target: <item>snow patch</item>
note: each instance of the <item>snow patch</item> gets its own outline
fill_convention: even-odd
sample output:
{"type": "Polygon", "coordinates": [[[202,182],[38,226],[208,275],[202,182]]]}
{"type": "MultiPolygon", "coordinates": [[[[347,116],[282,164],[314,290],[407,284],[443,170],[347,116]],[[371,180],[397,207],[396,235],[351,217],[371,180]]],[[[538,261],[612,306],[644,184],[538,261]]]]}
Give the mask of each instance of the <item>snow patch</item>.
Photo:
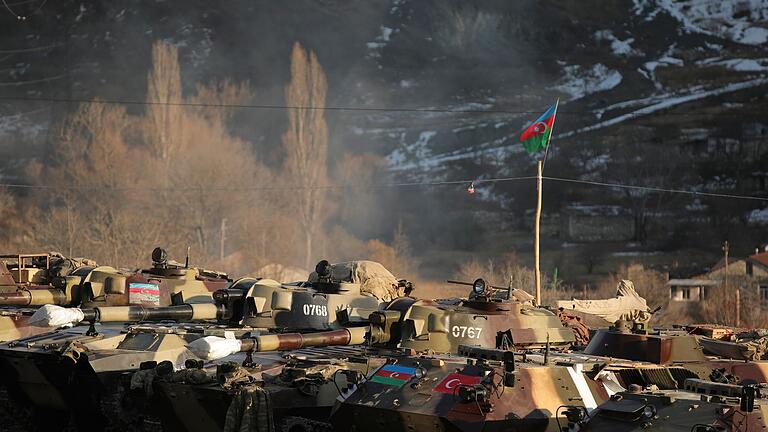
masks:
{"type": "Polygon", "coordinates": [[[591,158],[584,162],[584,168],[590,171],[597,169],[606,168],[607,164],[611,162],[611,156],[608,154],[602,154],[591,158]]]}
{"type": "Polygon", "coordinates": [[[413,143],[409,144],[405,144],[406,134],[403,132],[400,137],[401,148],[395,150],[385,158],[390,166],[401,166],[408,160],[415,160],[419,164],[425,161],[431,154],[431,150],[428,145],[429,141],[438,133],[435,131],[424,131],[419,134],[418,139],[413,143]]]}
{"type": "Polygon", "coordinates": [[[748,216],[748,220],[750,224],[763,225],[768,225],[768,207],[762,209],[756,209],[750,212],[748,216]]]}
{"type": "Polygon", "coordinates": [[[618,71],[610,69],[602,64],[598,63],[588,69],[583,68],[578,65],[564,66],[565,76],[560,80],[559,84],[553,87],[556,90],[569,94],[571,100],[581,98],[587,95],[598,92],[612,89],[619,85],[622,80],[622,76],[618,71]]]}
{"type": "Polygon", "coordinates": [[[554,138],[563,138],[611,126],[620,123],[667,109],[686,103],[706,98],[720,95],[751,88],[768,84],[768,78],[759,78],[752,80],[734,83],[721,87],[709,90],[705,90],[698,88],[690,89],[689,93],[685,94],[669,94],[642,99],[638,101],[629,101],[622,103],[625,106],[631,106],[640,101],[648,101],[653,103],[640,109],[594,124],[561,134],[554,138]]]}
{"type": "Polygon", "coordinates": [[[647,256],[651,256],[659,254],[659,252],[655,252],[633,251],[617,251],[619,252],[614,252],[610,255],[617,257],[634,257],[647,256]]]}
{"type": "Polygon", "coordinates": [[[697,62],[698,65],[711,66],[721,66],[733,71],[746,72],[759,72],[768,71],[768,59],[738,59],[740,58],[722,60],[719,58],[713,58],[711,59],[705,59],[697,62]]]}
{"type": "Polygon", "coordinates": [[[765,23],[768,19],[768,0],[749,0],[735,1],[713,0],[635,0],[635,12],[639,14],[646,10],[651,11],[646,20],[652,19],[660,11],[664,11],[681,23],[683,32],[704,34],[718,37],[738,43],[749,45],[759,45],[768,41],[768,29],[755,23],[765,23]]]}
{"type": "Polygon", "coordinates": [[[380,34],[372,41],[366,44],[367,47],[371,52],[368,53],[367,57],[372,58],[381,58],[381,51],[387,44],[390,40],[392,35],[397,32],[397,30],[389,27],[384,26],[380,26],[380,34]]]}
{"type": "Polygon", "coordinates": [[[689,204],[685,207],[687,211],[694,212],[699,212],[706,211],[709,207],[709,206],[701,202],[700,198],[695,198],[692,203],[689,204]]]}
{"type": "Polygon", "coordinates": [[[630,38],[623,40],[618,39],[610,30],[602,30],[595,32],[594,36],[595,40],[608,42],[610,43],[613,54],[619,56],[635,56],[642,55],[642,53],[631,46],[635,39],[634,38],[630,38]]]}

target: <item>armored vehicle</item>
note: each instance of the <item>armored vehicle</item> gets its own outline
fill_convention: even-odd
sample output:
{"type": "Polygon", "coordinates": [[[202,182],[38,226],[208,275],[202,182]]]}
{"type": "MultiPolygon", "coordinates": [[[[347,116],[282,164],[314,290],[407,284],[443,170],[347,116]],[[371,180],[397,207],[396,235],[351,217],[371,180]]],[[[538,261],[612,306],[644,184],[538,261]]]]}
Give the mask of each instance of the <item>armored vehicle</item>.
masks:
{"type": "Polygon", "coordinates": [[[45,305],[58,305],[70,307],[80,306],[84,307],[128,305],[139,305],[150,308],[180,303],[212,303],[211,292],[230,286],[231,280],[223,273],[189,267],[188,262],[184,265],[168,260],[165,250],[157,247],[152,253],[152,267],[134,271],[120,270],[107,266],[97,266],[92,260],[67,258],[57,254],[5,255],[0,260],[0,283],[10,289],[0,294],[0,341],[11,341],[24,337],[45,333],[54,330],[44,325],[29,325],[35,307],[45,305]],[[13,285],[4,284],[4,275],[13,279],[13,285]]]}
{"type": "MultiPolygon", "coordinates": [[[[88,326],[66,329],[15,341],[6,347],[0,347],[0,359],[9,372],[5,380],[17,399],[44,412],[55,412],[61,415],[40,417],[46,419],[61,419],[57,427],[67,424],[70,416],[61,414],[71,410],[79,427],[91,425],[102,427],[108,424],[115,405],[109,403],[116,394],[117,380],[122,372],[135,369],[144,361],[169,361],[178,368],[193,356],[185,347],[192,340],[211,334],[220,335],[226,333],[257,335],[268,330],[283,332],[290,330],[324,330],[349,325],[364,325],[367,321],[361,316],[377,310],[379,300],[363,290],[369,286],[385,286],[396,292],[409,286],[390,275],[383,281],[373,281],[379,274],[371,271],[361,277],[360,265],[343,265],[356,272],[340,280],[335,279],[332,265],[320,262],[317,280],[285,285],[268,279],[243,278],[213,293],[213,303],[178,303],[180,295],[172,297],[173,305],[157,307],[144,305],[102,306],[87,308],[64,308],[47,304],[30,319],[43,326],[64,326],[86,322],[88,326]],[[161,321],[196,322],[192,325],[147,325],[124,327],[124,323],[157,322],[161,321]]],[[[167,272],[186,269],[172,265],[156,267],[167,272]]]]}
{"type": "MultiPolygon", "coordinates": [[[[68,260],[62,257],[54,262],[59,264],[50,266],[45,276],[40,276],[42,270],[36,267],[33,272],[26,267],[22,273],[49,283],[46,290],[36,286],[22,285],[15,292],[0,294],[0,304],[26,306],[38,306],[48,304],[69,306],[114,305],[138,304],[150,307],[164,306],[179,303],[211,302],[211,292],[228,286],[232,282],[224,273],[189,267],[188,259],[185,265],[168,260],[166,251],[157,247],[152,253],[152,267],[135,271],[120,270],[107,266],[84,265],[76,266],[83,261],[68,260]]],[[[49,256],[46,262],[52,262],[49,256]]]]}
{"type": "Polygon", "coordinates": [[[590,413],[573,411],[569,412],[567,431],[597,432],[622,431],[630,432],[650,430],[665,432],[683,432],[758,431],[768,429],[768,402],[765,385],[751,384],[739,385],[709,382],[697,379],[687,379],[684,389],[674,390],[643,389],[638,387],[613,395],[596,409],[590,413]]]}
{"type": "Polygon", "coordinates": [[[646,328],[645,323],[631,322],[619,320],[611,328],[598,330],[584,351],[585,354],[599,358],[619,359],[670,366],[680,366],[694,373],[696,378],[721,380],[728,376],[731,381],[751,380],[762,383],[768,383],[768,361],[745,361],[724,356],[707,356],[701,342],[702,338],[693,334],[693,330],[686,328],[659,329],[653,330],[646,328]]]}
{"type": "MultiPolygon", "coordinates": [[[[69,258],[57,253],[40,253],[38,254],[12,254],[0,255],[0,305],[20,305],[25,306],[48,303],[55,304],[66,304],[65,289],[68,282],[67,277],[78,269],[85,268],[84,272],[94,269],[97,265],[94,261],[81,258],[69,258]],[[30,300],[34,295],[35,301],[30,300]]],[[[71,283],[76,284],[80,282],[73,277],[71,283]]]]}
{"type": "Polygon", "coordinates": [[[558,422],[565,422],[564,414],[568,409],[587,412],[608,398],[608,392],[601,382],[593,380],[579,366],[565,366],[527,362],[524,355],[510,351],[463,346],[460,351],[464,358],[434,356],[394,358],[368,375],[367,379],[344,391],[331,416],[332,427],[338,431],[384,431],[388,432],[424,430],[439,431],[558,431],[558,422]]]}

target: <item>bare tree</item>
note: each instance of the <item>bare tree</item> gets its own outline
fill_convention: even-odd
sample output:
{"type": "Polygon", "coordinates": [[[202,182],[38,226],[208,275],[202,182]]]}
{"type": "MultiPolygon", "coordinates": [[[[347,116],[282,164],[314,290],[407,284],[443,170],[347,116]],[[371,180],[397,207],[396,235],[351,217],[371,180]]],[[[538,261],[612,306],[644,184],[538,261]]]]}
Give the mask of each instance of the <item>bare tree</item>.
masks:
{"type": "Polygon", "coordinates": [[[287,176],[296,188],[296,192],[290,197],[291,203],[297,213],[299,223],[304,233],[305,247],[304,264],[307,269],[310,265],[314,236],[325,216],[323,202],[324,191],[321,187],[328,183],[326,161],[328,134],[324,113],[327,85],[326,77],[314,52],[308,53],[297,41],[293,47],[291,58],[291,80],[285,90],[289,123],[288,129],[282,136],[286,158],[284,163],[287,176]]]}
{"type": "Polygon", "coordinates": [[[180,136],[183,107],[178,104],[182,102],[181,77],[177,48],[159,40],[152,47],[153,68],[148,75],[148,89],[147,100],[148,104],[146,114],[147,123],[146,130],[146,140],[154,155],[164,162],[165,168],[169,167],[171,159],[181,144],[180,136]]]}
{"type": "Polygon", "coordinates": [[[154,171],[146,152],[128,145],[125,140],[125,132],[130,129],[132,120],[123,107],[95,102],[84,104],[64,122],[50,161],[33,180],[62,185],[60,189],[52,190],[40,206],[40,216],[46,215],[34,230],[39,239],[38,243],[72,254],[85,254],[101,262],[132,265],[144,257],[159,232],[149,218],[153,208],[150,198],[141,188],[148,186],[148,180],[143,171],[154,171]]]}

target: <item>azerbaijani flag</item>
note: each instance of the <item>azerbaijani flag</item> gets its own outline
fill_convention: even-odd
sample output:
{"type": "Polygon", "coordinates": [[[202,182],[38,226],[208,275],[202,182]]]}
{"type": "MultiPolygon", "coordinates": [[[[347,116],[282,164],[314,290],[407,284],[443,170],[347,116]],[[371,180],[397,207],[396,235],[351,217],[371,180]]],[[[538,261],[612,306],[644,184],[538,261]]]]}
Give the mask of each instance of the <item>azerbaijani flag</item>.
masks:
{"type": "Polygon", "coordinates": [[[371,377],[370,381],[393,386],[402,386],[414,376],[416,372],[415,368],[391,364],[386,364],[381,368],[371,377]]]}
{"type": "Polygon", "coordinates": [[[557,110],[558,104],[553,105],[527,128],[523,132],[520,137],[521,142],[526,151],[532,153],[543,149],[547,146],[552,130],[557,110]]]}

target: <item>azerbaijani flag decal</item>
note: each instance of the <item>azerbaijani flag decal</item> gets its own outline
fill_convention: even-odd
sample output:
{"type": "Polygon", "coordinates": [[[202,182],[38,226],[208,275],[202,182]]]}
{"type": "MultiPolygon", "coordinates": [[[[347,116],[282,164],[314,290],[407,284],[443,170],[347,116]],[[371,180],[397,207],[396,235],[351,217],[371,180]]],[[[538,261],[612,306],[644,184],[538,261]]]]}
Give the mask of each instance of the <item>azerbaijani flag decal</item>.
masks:
{"type": "Polygon", "coordinates": [[[531,153],[544,149],[548,144],[554,123],[557,110],[557,104],[551,106],[548,110],[522,132],[520,139],[525,150],[531,153]]]}
{"type": "Polygon", "coordinates": [[[146,283],[129,283],[129,303],[134,304],[146,304],[158,306],[160,305],[160,290],[158,284],[146,283]]]}
{"type": "Polygon", "coordinates": [[[453,394],[458,386],[464,385],[467,386],[472,386],[480,383],[482,377],[465,375],[457,373],[451,373],[446,376],[432,391],[444,393],[453,394]]]}
{"type": "Polygon", "coordinates": [[[402,386],[414,376],[416,372],[415,368],[391,364],[387,364],[382,367],[371,377],[370,381],[393,386],[402,386]]]}

